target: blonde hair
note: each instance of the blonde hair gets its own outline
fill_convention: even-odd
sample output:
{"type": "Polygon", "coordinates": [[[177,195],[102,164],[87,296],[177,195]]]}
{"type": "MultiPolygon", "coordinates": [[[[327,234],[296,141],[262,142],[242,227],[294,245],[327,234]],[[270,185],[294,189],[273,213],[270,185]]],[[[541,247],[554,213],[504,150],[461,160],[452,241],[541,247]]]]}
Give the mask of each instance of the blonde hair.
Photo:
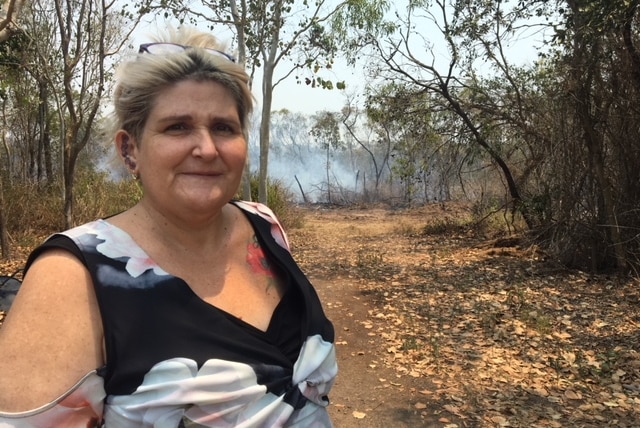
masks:
{"type": "Polygon", "coordinates": [[[205,49],[223,50],[224,46],[212,35],[189,28],[166,31],[166,37],[159,37],[155,42],[172,43],[190,47],[177,53],[157,54],[141,53],[119,66],[114,94],[114,128],[125,130],[139,142],[144,127],[158,95],[167,88],[177,83],[187,80],[216,82],[222,85],[231,92],[235,100],[245,140],[248,136],[249,119],[253,106],[253,98],[249,89],[249,77],[243,67],[224,57],[208,53],[205,49]]]}

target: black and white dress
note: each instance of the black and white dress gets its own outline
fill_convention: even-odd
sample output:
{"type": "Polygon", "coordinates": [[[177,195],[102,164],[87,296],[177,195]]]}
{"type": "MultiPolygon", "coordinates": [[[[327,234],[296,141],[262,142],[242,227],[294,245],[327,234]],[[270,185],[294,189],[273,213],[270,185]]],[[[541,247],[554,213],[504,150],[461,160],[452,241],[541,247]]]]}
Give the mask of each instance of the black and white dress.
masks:
{"type": "Polygon", "coordinates": [[[286,236],[272,212],[262,204],[233,201],[247,216],[268,260],[277,267],[290,286],[275,310],[267,330],[262,331],[200,299],[185,281],[162,270],[127,233],[104,220],[95,221],[53,236],[33,253],[30,260],[48,249],[63,248],[73,253],[84,263],[92,277],[102,318],[106,350],[106,365],[86,375],[77,385],[56,401],[34,411],[14,414],[0,413],[0,426],[104,426],[117,428],[140,427],[331,427],[326,407],[329,403],[327,396],[337,373],[333,328],[323,311],[317,294],[290,254],[286,236]]]}

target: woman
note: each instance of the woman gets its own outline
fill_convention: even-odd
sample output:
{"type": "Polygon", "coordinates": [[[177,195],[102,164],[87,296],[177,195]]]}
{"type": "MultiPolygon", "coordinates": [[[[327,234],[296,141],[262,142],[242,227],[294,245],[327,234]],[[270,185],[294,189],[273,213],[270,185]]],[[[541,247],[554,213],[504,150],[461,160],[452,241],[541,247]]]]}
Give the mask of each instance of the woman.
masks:
{"type": "Polygon", "coordinates": [[[121,159],[143,188],[142,201],[123,213],[54,235],[30,256],[22,288],[0,332],[0,426],[102,426],[113,427],[244,426],[332,426],[326,411],[328,392],[337,373],[332,325],[325,317],[315,292],[290,255],[286,236],[270,210],[265,206],[232,200],[238,188],[247,154],[247,120],[253,106],[246,73],[207,35],[181,29],[167,41],[142,45],[137,56],[122,67],[114,98],[118,126],[114,142],[121,159]]]}

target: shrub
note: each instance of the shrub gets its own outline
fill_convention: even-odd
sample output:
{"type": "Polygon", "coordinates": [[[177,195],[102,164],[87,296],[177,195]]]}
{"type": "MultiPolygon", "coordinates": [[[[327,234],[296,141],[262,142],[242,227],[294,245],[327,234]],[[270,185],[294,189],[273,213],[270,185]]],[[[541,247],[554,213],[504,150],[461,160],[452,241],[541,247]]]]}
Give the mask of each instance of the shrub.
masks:
{"type": "MultiPolygon", "coordinates": [[[[62,184],[47,185],[24,182],[4,186],[5,214],[10,238],[13,242],[23,246],[32,246],[38,244],[44,237],[64,229],[64,208],[62,184]]],[[[100,218],[105,218],[119,213],[135,205],[141,199],[142,191],[138,182],[128,179],[115,181],[110,178],[108,173],[86,169],[82,169],[77,172],[74,190],[75,203],[74,210],[74,224],[80,224],[100,218]]],[[[294,206],[292,193],[278,180],[271,180],[268,187],[268,204],[286,229],[302,227],[303,219],[301,211],[294,206]]],[[[252,200],[258,200],[258,177],[252,177],[252,200]]]]}
{"type": "Polygon", "coordinates": [[[13,240],[25,245],[29,245],[31,241],[37,242],[42,237],[62,229],[64,225],[62,191],[60,186],[39,186],[33,183],[22,183],[16,184],[12,183],[4,186],[3,193],[6,224],[9,235],[13,240]],[[29,243],[24,242],[28,237],[29,243]]]}
{"type": "MultiPolygon", "coordinates": [[[[62,184],[47,185],[23,182],[4,187],[4,194],[6,211],[7,227],[11,234],[18,236],[29,235],[44,236],[64,229],[64,206],[62,184]]],[[[137,183],[130,180],[116,182],[110,179],[107,173],[83,170],[78,172],[74,188],[74,224],[81,224],[99,218],[104,218],[121,212],[134,205],[141,196],[141,191],[137,183]]]]}
{"type": "MultiPolygon", "coordinates": [[[[281,180],[277,179],[269,179],[267,187],[267,205],[275,214],[286,229],[295,228],[299,228],[303,226],[304,221],[301,210],[296,207],[294,202],[294,196],[289,189],[285,186],[281,180]]],[[[252,174],[250,183],[251,185],[251,201],[259,201],[259,179],[257,174],[252,174]]],[[[237,196],[241,199],[246,199],[241,193],[237,196]]]]}
{"type": "Polygon", "coordinates": [[[432,220],[425,224],[422,230],[422,235],[443,235],[464,233],[470,229],[471,223],[469,219],[465,218],[461,219],[457,218],[444,217],[446,218],[432,220]]]}
{"type": "Polygon", "coordinates": [[[131,179],[127,179],[116,181],[109,178],[108,173],[91,171],[83,171],[77,175],[75,187],[75,200],[76,200],[74,212],[75,223],[80,224],[100,218],[105,218],[122,212],[136,204],[142,196],[142,191],[138,182],[131,179]]]}

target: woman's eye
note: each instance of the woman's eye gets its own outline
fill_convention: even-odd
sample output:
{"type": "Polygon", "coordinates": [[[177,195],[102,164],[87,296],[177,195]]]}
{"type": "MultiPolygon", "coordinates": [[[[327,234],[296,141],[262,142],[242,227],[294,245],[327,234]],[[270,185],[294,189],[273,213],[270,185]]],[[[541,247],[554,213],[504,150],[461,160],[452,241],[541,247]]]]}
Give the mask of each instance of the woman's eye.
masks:
{"type": "Polygon", "coordinates": [[[213,132],[217,134],[233,134],[236,132],[234,127],[228,124],[224,123],[220,123],[215,125],[212,127],[212,132],[213,132]]]}
{"type": "Polygon", "coordinates": [[[188,130],[188,126],[182,123],[176,123],[178,124],[173,124],[167,127],[166,130],[168,132],[182,132],[188,130]]]}

